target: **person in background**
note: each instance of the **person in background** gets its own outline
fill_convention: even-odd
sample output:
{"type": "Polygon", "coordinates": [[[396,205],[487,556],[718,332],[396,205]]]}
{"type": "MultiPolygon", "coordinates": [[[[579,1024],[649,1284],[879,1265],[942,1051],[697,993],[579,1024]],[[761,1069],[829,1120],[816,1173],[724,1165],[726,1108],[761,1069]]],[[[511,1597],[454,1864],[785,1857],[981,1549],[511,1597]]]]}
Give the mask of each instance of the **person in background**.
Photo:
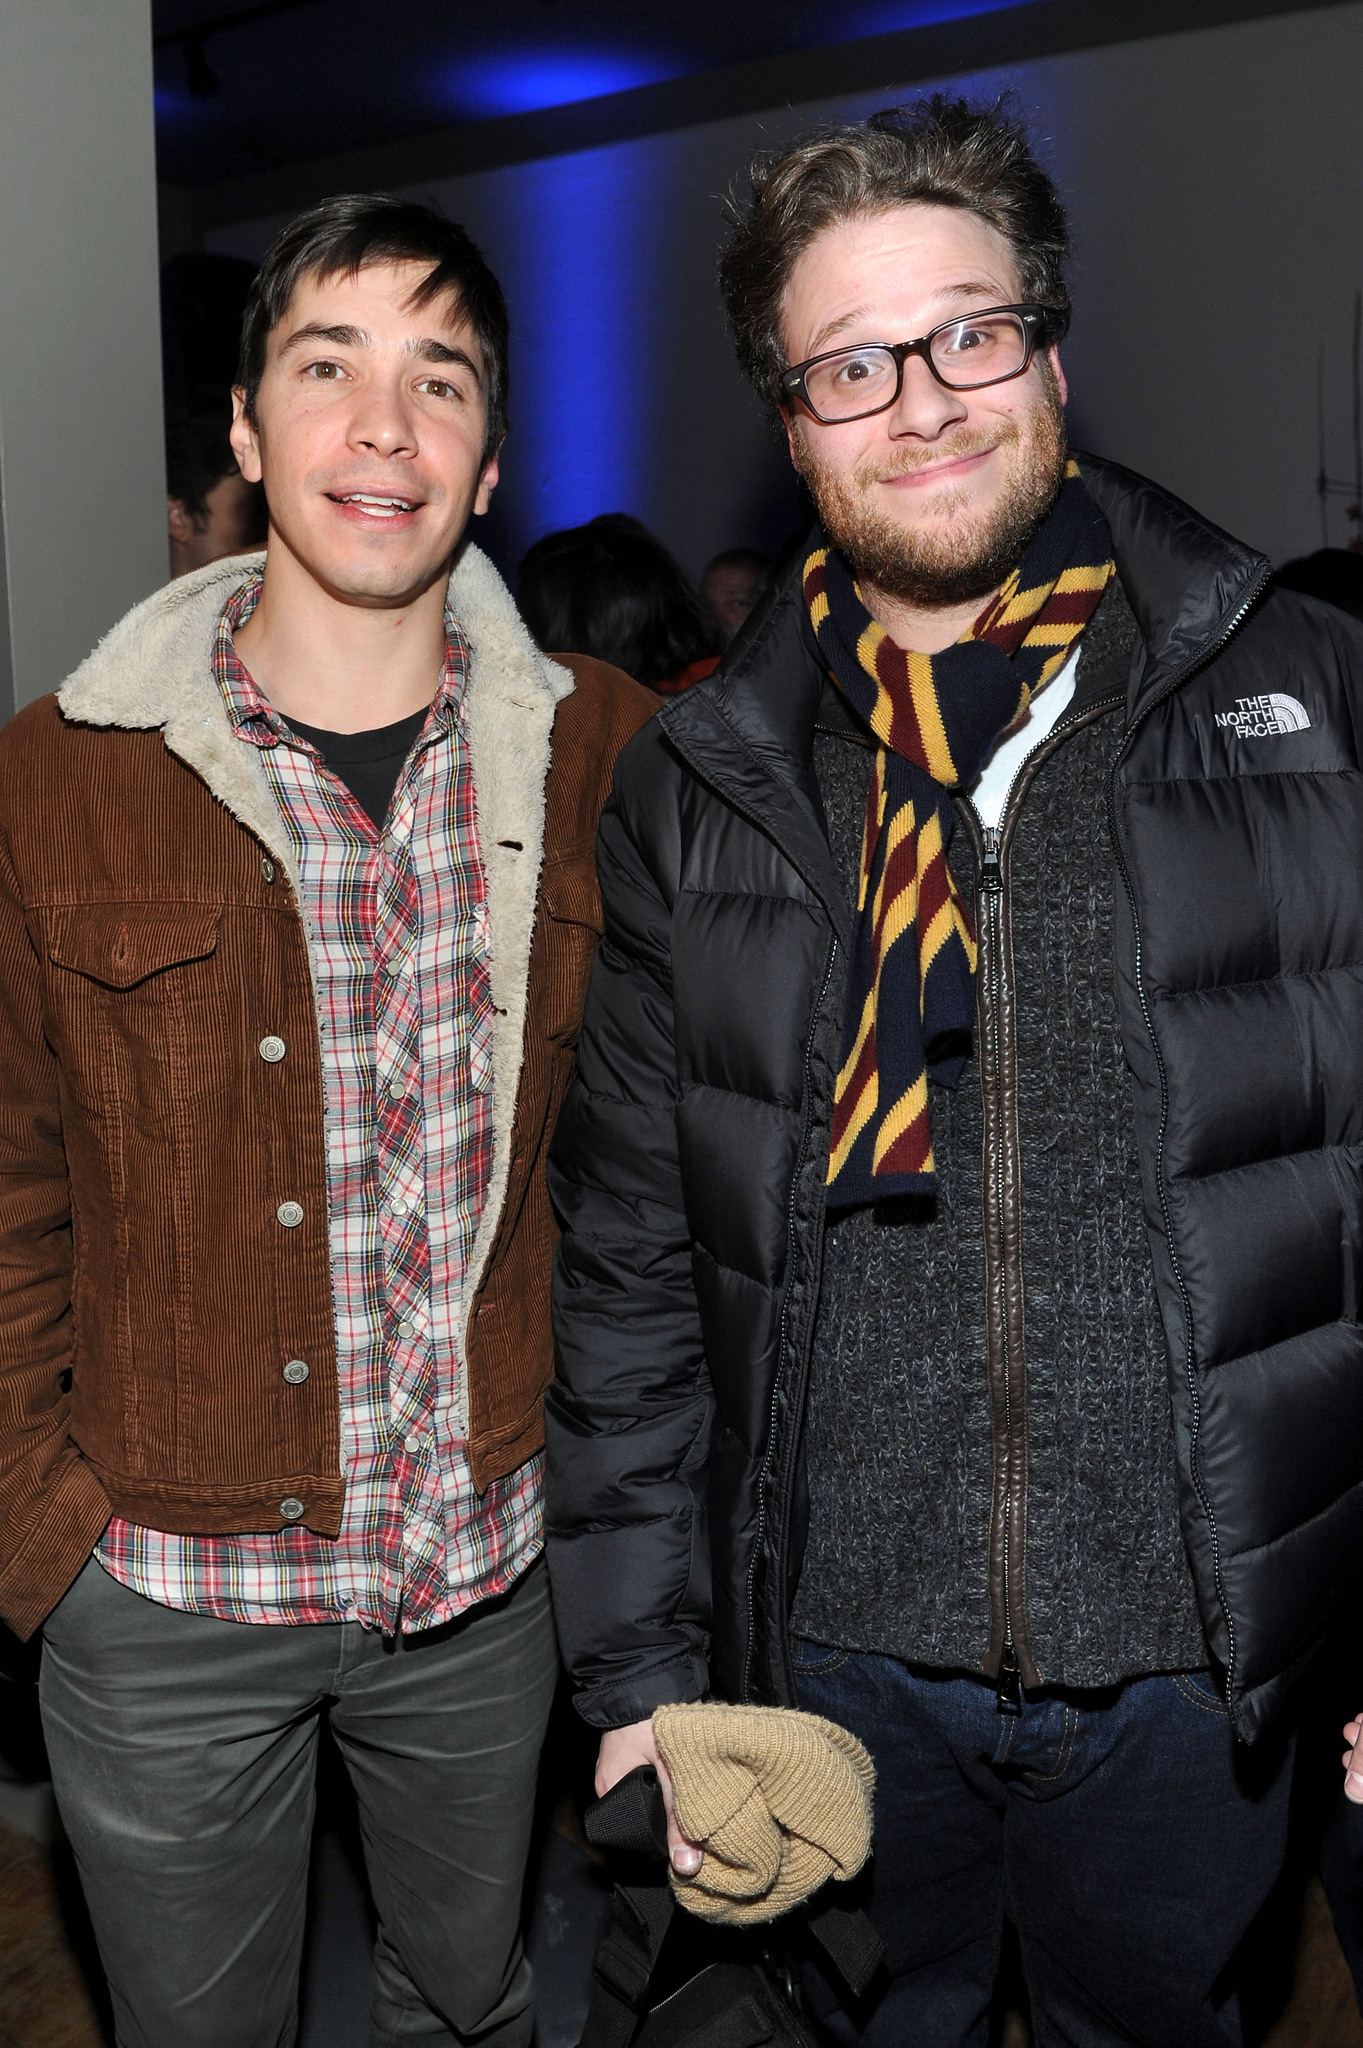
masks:
{"type": "Polygon", "coordinates": [[[1320,548],[1308,555],[1291,559],[1273,573],[1274,587],[1300,592],[1318,598],[1363,621],[1363,555],[1350,548],[1320,548]]]}
{"type": "Polygon", "coordinates": [[[772,568],[771,558],[758,551],[742,548],[720,551],[709,563],[701,579],[700,593],[721,631],[726,645],[732,640],[769,584],[772,568]]]}
{"type": "Polygon", "coordinates": [[[546,651],[570,648],[610,663],[661,694],[675,694],[711,673],[718,663],[720,639],[716,626],[671,554],[643,524],[627,514],[613,513],[544,536],[529,549],[521,562],[516,589],[517,604],[538,645],[546,651]]]}
{"type": "Polygon", "coordinates": [[[600,920],[591,840],[619,747],[657,707],[646,691],[595,661],[544,658],[467,526],[489,506],[507,421],[507,312],[498,282],[465,232],[427,207],[364,194],[331,199],[285,227],[267,256],[245,316],[232,448],[270,507],[265,558],[210,563],[135,608],[65,684],[12,719],[0,743],[0,1618],[26,1637],[42,1627],[41,1710],[54,1780],[126,2048],[257,2048],[294,2040],[320,1719],[325,1711],[357,1796],[378,1928],[370,2041],[529,2048],[533,1986],[518,1927],[539,1753],[558,1668],[541,1545],[542,1392],[550,1374],[549,1269],[554,1227],[543,1175],[600,920]]]}
{"type": "MultiPolygon", "coordinates": [[[[858,1885],[887,1947],[885,1971],[854,2011],[816,1979],[819,2014],[843,2044],[983,2048],[1006,1918],[1017,1926],[1037,2041],[1079,2048],[1224,2048],[1240,2039],[1237,1971],[1285,1855],[1296,1681],[1335,1617],[1352,1615],[1363,1558],[1363,976],[1363,627],[1312,598],[1269,586],[1270,563],[1145,477],[1068,447],[1061,344],[1070,314],[1065,211],[1018,120],[943,94],[760,158],[720,273],[741,362],[781,422],[819,519],[719,673],[662,710],[622,754],[597,844],[605,928],[549,1176],[560,1220],[547,1513],[557,1623],[583,1718],[602,1732],[597,1789],[658,1758],[652,1711],[699,1697],[803,1707],[857,1734],[876,1763],[874,1861],[858,1885]]],[[[1183,329],[1182,374],[1215,381],[1223,338],[1215,312],[1183,329]]],[[[701,1863],[672,1816],[677,1883],[701,1863]]],[[[1350,1722],[1351,1781],[1363,1795],[1363,1731],[1350,1722]]]]}
{"type": "Polygon", "coordinates": [[[169,410],[166,421],[167,512],[171,578],[176,579],[215,560],[252,550],[265,542],[267,516],[264,494],[259,482],[249,482],[241,472],[229,439],[231,416],[227,410],[192,410],[176,407],[169,410]]]}

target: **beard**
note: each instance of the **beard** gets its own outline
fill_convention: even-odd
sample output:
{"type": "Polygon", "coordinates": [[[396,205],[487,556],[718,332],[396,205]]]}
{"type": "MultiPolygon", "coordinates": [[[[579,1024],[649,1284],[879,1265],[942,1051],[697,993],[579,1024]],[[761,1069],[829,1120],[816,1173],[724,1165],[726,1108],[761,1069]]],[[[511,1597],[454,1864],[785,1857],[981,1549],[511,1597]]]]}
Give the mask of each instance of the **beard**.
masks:
{"type": "Polygon", "coordinates": [[[1004,416],[988,428],[965,429],[928,451],[904,449],[894,458],[867,463],[846,474],[821,461],[802,437],[800,471],[813,494],[827,536],[851,564],[859,580],[895,600],[925,610],[947,609],[990,596],[1010,574],[1053,505],[1064,478],[1067,450],[1060,394],[1046,364],[1043,402],[1026,416],[1004,416]],[[887,479],[992,448],[1000,450],[1006,475],[997,502],[981,511],[972,509],[968,487],[946,484],[925,498],[922,524],[904,524],[878,503],[876,487],[887,479]]]}

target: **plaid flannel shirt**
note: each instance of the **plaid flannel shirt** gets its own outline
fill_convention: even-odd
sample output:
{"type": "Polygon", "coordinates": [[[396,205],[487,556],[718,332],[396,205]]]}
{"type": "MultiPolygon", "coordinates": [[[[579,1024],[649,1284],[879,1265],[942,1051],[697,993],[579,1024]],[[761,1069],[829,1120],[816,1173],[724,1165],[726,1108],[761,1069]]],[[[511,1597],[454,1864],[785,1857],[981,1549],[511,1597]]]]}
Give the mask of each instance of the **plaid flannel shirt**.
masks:
{"type": "Polygon", "coordinates": [[[303,910],[316,956],[327,1130],[330,1230],[346,1497],[340,1535],[332,1540],[300,1527],[223,1537],[179,1536],[112,1521],[96,1553],[117,1579],[160,1604],[242,1622],[295,1624],[354,1619],[390,1634],[428,1628],[507,1588],[542,1548],[540,1454],[477,1496],[465,1445],[463,1362],[457,1351],[457,1305],[491,1168],[490,1001],[485,889],[463,712],[469,650],[457,623],[448,618],[444,670],[430,712],[400,776],[383,832],[263,696],[236,654],[232,634],[253,612],[261,586],[257,576],[232,596],[220,618],[213,664],[237,741],[258,747],[298,860],[303,910]]]}

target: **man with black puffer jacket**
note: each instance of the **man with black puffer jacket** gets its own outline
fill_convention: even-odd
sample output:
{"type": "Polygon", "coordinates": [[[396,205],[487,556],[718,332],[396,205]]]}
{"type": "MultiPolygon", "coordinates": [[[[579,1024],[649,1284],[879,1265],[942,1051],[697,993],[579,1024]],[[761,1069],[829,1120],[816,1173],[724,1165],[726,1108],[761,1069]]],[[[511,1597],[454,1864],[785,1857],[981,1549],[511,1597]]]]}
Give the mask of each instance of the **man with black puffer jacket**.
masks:
{"type": "MultiPolygon", "coordinates": [[[[558,1627],[585,1719],[603,1731],[598,1789],[656,1755],[649,1718],[657,1704],[706,1696],[804,1706],[852,1729],[877,1763],[876,1850],[866,1901],[889,1951],[882,1980],[853,2012],[819,1979],[813,1995],[836,2038],[884,2045],[984,2043],[1005,1915],[1017,1923],[1038,2041],[1185,2048],[1239,2039],[1236,1954],[1281,1865],[1288,1808],[1290,1693],[1363,1559],[1363,634],[1351,619],[1268,584],[1269,564],[1149,481],[1067,449],[1063,422],[1066,224],[1054,190],[1007,114],[940,98],[807,140],[759,166],[721,273],[741,359],[781,416],[820,523],[711,679],[668,708],[623,751],[598,845],[605,929],[550,1177],[561,1219],[547,1524],[558,1627]]],[[[1188,328],[1189,374],[1215,376],[1216,321],[1188,328]]],[[[698,1860],[673,1821],[675,1871],[698,1860]]]]}

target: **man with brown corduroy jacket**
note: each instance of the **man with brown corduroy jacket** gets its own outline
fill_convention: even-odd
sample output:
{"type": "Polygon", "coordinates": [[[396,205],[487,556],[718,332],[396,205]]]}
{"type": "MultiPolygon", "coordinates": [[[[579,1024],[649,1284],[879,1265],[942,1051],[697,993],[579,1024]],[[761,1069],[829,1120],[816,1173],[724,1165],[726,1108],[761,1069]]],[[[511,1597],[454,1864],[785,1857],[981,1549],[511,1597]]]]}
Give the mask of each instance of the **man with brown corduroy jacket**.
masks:
{"type": "Polygon", "coordinates": [[[246,319],[233,442],[245,477],[265,483],[269,547],[186,575],[127,616],[58,692],[23,711],[0,738],[0,1615],[24,1635],[43,1628],[42,1709],[59,1806],[79,1864],[116,2010],[119,2042],[148,2048],[254,2048],[293,2037],[319,1714],[326,1708],[358,1795],[379,1926],[372,2039],[523,2048],[531,2036],[531,1983],[516,1928],[538,1753],[557,1666],[541,1550],[541,1397],[550,1372],[548,1280],[554,1229],[543,1173],[600,925],[593,842],[615,755],[655,701],[613,669],[538,653],[497,574],[464,533],[491,497],[506,420],[507,312],[494,276],[463,231],[424,208],[369,196],[331,200],[285,229],[266,258],[246,319]]]}

